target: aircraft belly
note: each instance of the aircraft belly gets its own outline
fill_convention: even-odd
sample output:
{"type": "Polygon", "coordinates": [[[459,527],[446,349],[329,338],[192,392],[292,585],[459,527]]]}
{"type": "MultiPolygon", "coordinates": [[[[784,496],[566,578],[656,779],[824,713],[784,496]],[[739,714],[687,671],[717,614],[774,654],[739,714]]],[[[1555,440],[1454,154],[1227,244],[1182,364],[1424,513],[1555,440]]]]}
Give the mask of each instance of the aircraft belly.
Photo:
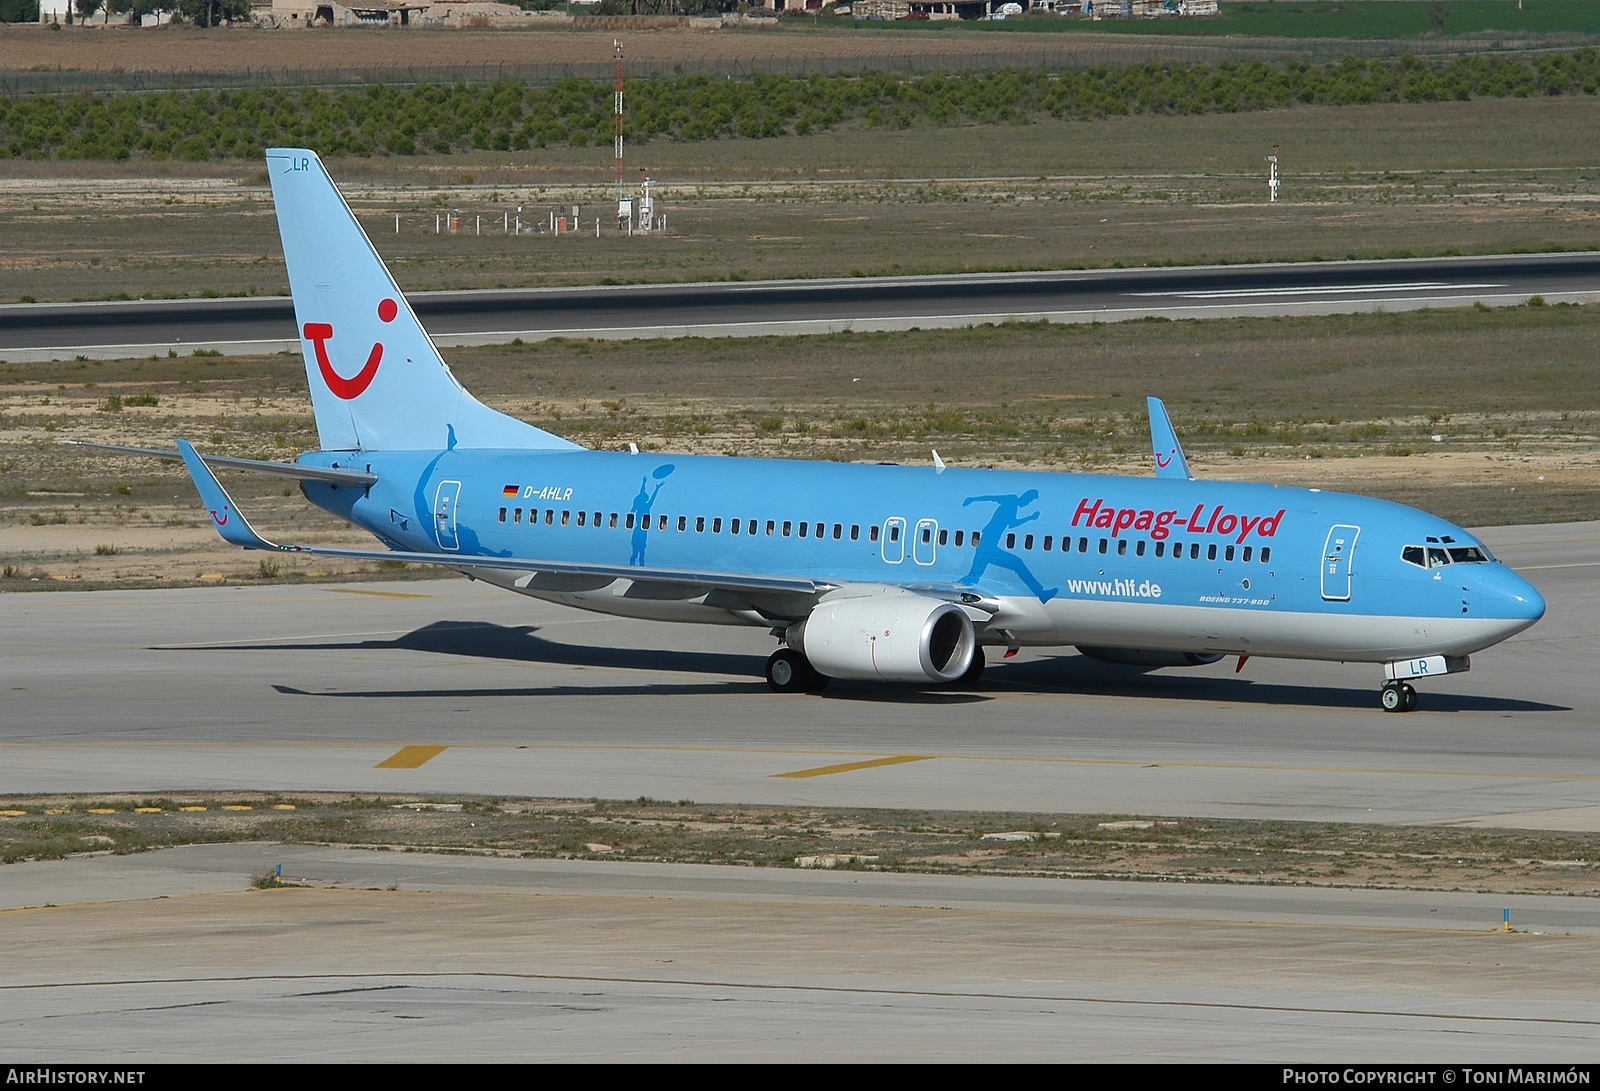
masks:
{"type": "Polygon", "coordinates": [[[1424,655],[1470,654],[1505,638],[1505,633],[1477,618],[1400,617],[1233,608],[1058,600],[1046,605],[1054,624],[1050,633],[1018,634],[1020,643],[1043,645],[1082,645],[1239,654],[1329,660],[1381,662],[1424,655]]]}

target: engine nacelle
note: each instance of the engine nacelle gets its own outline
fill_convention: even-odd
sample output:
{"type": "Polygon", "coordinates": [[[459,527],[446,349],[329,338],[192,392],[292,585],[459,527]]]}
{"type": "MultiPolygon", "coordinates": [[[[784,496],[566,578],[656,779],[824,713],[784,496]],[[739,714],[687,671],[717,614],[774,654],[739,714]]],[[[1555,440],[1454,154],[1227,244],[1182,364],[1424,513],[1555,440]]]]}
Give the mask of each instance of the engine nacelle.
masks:
{"type": "Polygon", "coordinates": [[[1132,649],[1078,646],[1077,650],[1087,657],[1110,663],[1151,667],[1182,667],[1206,665],[1220,661],[1224,656],[1219,653],[1205,653],[1163,650],[1132,649]]]}
{"type": "Polygon", "coordinates": [[[946,682],[958,680],[970,667],[978,643],[970,617],[958,605],[909,592],[886,591],[882,594],[820,603],[805,621],[790,627],[785,637],[790,645],[803,653],[818,672],[834,678],[911,682],[946,682]]]}

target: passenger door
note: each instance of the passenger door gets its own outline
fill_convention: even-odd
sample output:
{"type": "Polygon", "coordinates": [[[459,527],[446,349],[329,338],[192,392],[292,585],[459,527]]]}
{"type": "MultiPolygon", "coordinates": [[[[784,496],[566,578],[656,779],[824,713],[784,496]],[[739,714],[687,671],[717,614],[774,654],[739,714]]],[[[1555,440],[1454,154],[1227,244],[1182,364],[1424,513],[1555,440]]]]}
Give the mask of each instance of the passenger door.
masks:
{"type": "Polygon", "coordinates": [[[448,480],[441,482],[437,490],[434,511],[436,523],[436,538],[441,549],[453,551],[459,549],[456,512],[461,486],[461,481],[448,480]]]}
{"type": "Polygon", "coordinates": [[[1349,601],[1352,591],[1353,553],[1361,528],[1351,525],[1335,525],[1330,530],[1325,543],[1321,568],[1321,594],[1324,601],[1349,601]]]}

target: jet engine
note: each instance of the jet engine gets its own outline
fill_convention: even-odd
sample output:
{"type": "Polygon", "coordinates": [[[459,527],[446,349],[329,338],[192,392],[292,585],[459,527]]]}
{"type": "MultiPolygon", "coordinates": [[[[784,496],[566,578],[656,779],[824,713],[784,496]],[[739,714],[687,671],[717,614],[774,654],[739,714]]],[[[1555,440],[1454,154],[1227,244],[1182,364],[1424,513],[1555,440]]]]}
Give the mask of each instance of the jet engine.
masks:
{"type": "Polygon", "coordinates": [[[1219,653],[1206,653],[1164,650],[1129,649],[1119,648],[1078,646],[1077,650],[1083,655],[1103,662],[1148,667],[1182,667],[1206,665],[1220,661],[1224,656],[1219,653]]]}
{"type": "Polygon", "coordinates": [[[912,682],[946,682],[958,680],[970,666],[978,644],[971,618],[956,604],[913,593],[886,591],[882,594],[820,602],[805,620],[789,628],[786,638],[789,645],[802,653],[819,673],[834,678],[912,682]]]}

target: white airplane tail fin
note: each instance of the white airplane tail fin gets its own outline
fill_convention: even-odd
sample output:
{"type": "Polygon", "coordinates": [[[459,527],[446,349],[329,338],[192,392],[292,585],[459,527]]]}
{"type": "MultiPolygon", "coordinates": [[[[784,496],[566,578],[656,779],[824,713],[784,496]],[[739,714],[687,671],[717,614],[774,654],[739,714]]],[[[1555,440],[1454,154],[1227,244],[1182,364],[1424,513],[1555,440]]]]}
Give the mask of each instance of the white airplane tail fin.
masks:
{"type": "Polygon", "coordinates": [[[266,156],[320,443],[324,450],[405,450],[473,448],[573,449],[577,445],[488,408],[470,395],[452,375],[315,153],[304,149],[268,149],[266,156]]]}

